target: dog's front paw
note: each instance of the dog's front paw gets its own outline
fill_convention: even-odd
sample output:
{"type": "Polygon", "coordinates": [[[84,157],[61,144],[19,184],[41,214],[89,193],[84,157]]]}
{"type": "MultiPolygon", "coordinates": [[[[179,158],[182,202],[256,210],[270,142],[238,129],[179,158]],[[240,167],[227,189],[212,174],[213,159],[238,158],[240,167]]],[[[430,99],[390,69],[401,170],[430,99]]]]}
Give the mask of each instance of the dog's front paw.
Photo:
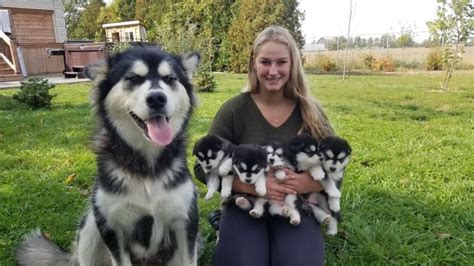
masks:
{"type": "Polygon", "coordinates": [[[275,178],[280,181],[284,180],[286,176],[286,174],[283,170],[279,170],[275,172],[275,178]]]}
{"type": "Polygon", "coordinates": [[[222,188],[221,191],[221,198],[226,199],[224,198],[228,198],[231,194],[231,189],[226,189],[222,188]]]}
{"type": "Polygon", "coordinates": [[[332,198],[337,198],[337,199],[341,198],[341,192],[336,188],[332,188],[325,190],[325,191],[331,199],[332,198]]]}
{"type": "Polygon", "coordinates": [[[208,200],[212,198],[214,193],[215,192],[209,191],[208,191],[205,196],[205,200],[208,200]]]}
{"type": "Polygon", "coordinates": [[[314,180],[319,181],[323,180],[325,176],[324,170],[320,167],[314,167],[309,170],[310,174],[313,178],[314,180]]]}
{"type": "Polygon", "coordinates": [[[331,216],[330,215],[326,215],[324,216],[319,219],[319,223],[322,224],[328,224],[330,220],[331,216]]]}
{"type": "Polygon", "coordinates": [[[261,196],[265,196],[266,194],[266,187],[264,186],[257,186],[256,188],[256,192],[261,196]]]}

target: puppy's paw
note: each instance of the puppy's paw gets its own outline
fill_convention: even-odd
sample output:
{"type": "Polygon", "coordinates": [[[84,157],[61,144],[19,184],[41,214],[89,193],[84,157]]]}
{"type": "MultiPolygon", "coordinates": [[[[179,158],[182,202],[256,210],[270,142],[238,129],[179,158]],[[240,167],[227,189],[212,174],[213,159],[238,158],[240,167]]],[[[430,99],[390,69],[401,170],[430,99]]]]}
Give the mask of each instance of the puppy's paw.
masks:
{"type": "Polygon", "coordinates": [[[281,216],[285,217],[289,217],[290,215],[290,208],[288,206],[284,206],[282,207],[281,216]]]}
{"type": "Polygon", "coordinates": [[[283,170],[279,170],[275,172],[275,178],[280,181],[284,180],[286,176],[286,174],[283,170]]]}
{"type": "Polygon", "coordinates": [[[231,189],[222,188],[221,191],[221,198],[228,198],[231,194],[231,189]]]}
{"type": "Polygon", "coordinates": [[[323,180],[325,176],[324,170],[320,167],[314,167],[316,168],[311,168],[309,171],[310,175],[312,176],[314,180],[319,181],[323,180]]]}
{"type": "Polygon", "coordinates": [[[251,205],[249,201],[244,197],[238,197],[235,201],[235,203],[240,209],[245,210],[249,210],[251,207],[251,205]]]}
{"type": "Polygon", "coordinates": [[[265,196],[266,194],[266,187],[264,186],[257,186],[256,188],[256,192],[261,196],[265,196]]]}
{"type": "Polygon", "coordinates": [[[299,214],[298,213],[294,213],[290,218],[290,224],[291,224],[295,226],[300,224],[301,220],[301,218],[299,214]]]}
{"type": "Polygon", "coordinates": [[[334,198],[339,198],[337,199],[341,198],[341,192],[336,188],[332,188],[334,189],[327,189],[326,192],[327,193],[329,197],[334,198]]]}
{"type": "Polygon", "coordinates": [[[214,193],[212,191],[208,191],[206,194],[204,199],[207,200],[211,199],[212,198],[214,193]]]}
{"type": "Polygon", "coordinates": [[[334,198],[330,197],[328,201],[329,209],[334,212],[339,212],[340,210],[340,202],[339,198],[334,198]]]}
{"type": "Polygon", "coordinates": [[[250,210],[249,214],[254,218],[259,218],[264,214],[260,211],[255,209],[251,209],[253,210],[250,210]]]}
{"type": "Polygon", "coordinates": [[[330,220],[331,216],[330,215],[326,215],[322,217],[321,217],[319,221],[320,224],[328,224],[330,220]]]}
{"type": "Polygon", "coordinates": [[[337,235],[337,229],[327,229],[329,230],[325,233],[330,236],[334,236],[337,235]]]}

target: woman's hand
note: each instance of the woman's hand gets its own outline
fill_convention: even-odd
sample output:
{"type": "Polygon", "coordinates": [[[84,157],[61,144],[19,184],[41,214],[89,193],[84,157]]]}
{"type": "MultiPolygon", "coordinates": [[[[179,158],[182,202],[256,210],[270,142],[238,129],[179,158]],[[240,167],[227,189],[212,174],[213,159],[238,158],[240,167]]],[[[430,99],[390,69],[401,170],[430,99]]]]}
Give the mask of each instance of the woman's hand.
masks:
{"type": "Polygon", "coordinates": [[[267,175],[266,182],[267,193],[265,196],[266,199],[278,201],[284,201],[286,195],[289,194],[297,194],[297,192],[293,189],[291,187],[282,185],[281,181],[277,180],[274,176],[275,171],[271,170],[267,175]]]}
{"type": "Polygon", "coordinates": [[[313,179],[308,172],[296,173],[290,170],[285,168],[284,170],[286,174],[286,178],[279,184],[284,187],[285,187],[294,191],[298,194],[304,194],[314,192],[319,192],[323,190],[323,189],[319,182],[313,179]]]}

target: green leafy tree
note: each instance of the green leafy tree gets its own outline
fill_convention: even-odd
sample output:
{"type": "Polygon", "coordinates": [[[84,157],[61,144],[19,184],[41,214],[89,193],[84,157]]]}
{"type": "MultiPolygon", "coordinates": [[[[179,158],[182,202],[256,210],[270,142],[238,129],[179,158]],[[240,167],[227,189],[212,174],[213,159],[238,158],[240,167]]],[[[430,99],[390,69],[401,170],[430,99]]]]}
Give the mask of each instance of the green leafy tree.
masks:
{"type": "Polygon", "coordinates": [[[101,0],[89,0],[80,14],[75,28],[71,30],[68,34],[70,38],[82,39],[95,40],[100,40],[103,35],[103,31],[100,22],[98,21],[102,8],[105,7],[105,3],[101,0]]]}
{"type": "Polygon", "coordinates": [[[447,90],[449,82],[452,77],[453,71],[462,59],[461,54],[464,53],[464,48],[469,37],[473,33],[474,27],[474,8],[471,0],[438,0],[437,18],[433,21],[427,23],[432,37],[434,39],[441,42],[443,69],[446,70],[444,80],[440,83],[442,90],[447,90]]]}
{"type": "Polygon", "coordinates": [[[81,13],[84,9],[87,4],[88,0],[63,0],[64,12],[66,26],[67,30],[67,34],[68,38],[72,38],[71,33],[75,32],[75,30],[77,27],[79,22],[79,18],[81,13]]]}

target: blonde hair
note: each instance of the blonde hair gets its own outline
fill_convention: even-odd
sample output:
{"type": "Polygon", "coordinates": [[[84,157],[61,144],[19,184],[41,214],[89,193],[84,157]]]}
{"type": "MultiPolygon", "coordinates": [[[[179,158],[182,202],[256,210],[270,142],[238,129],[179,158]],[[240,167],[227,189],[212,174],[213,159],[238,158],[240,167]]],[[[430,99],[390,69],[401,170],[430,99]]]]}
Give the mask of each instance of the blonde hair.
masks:
{"type": "Polygon", "coordinates": [[[294,39],[287,29],[280,26],[273,25],[266,28],[256,37],[248,61],[248,84],[246,90],[251,93],[257,93],[259,90],[259,83],[254,66],[254,59],[262,45],[268,42],[275,42],[283,44],[287,46],[290,53],[291,60],[290,77],[284,88],[284,93],[285,97],[296,100],[299,104],[303,120],[303,124],[299,133],[306,133],[319,138],[323,138],[334,134],[327,118],[322,111],[321,107],[316,101],[311,94],[304,75],[304,71],[299,50],[294,39]]]}

